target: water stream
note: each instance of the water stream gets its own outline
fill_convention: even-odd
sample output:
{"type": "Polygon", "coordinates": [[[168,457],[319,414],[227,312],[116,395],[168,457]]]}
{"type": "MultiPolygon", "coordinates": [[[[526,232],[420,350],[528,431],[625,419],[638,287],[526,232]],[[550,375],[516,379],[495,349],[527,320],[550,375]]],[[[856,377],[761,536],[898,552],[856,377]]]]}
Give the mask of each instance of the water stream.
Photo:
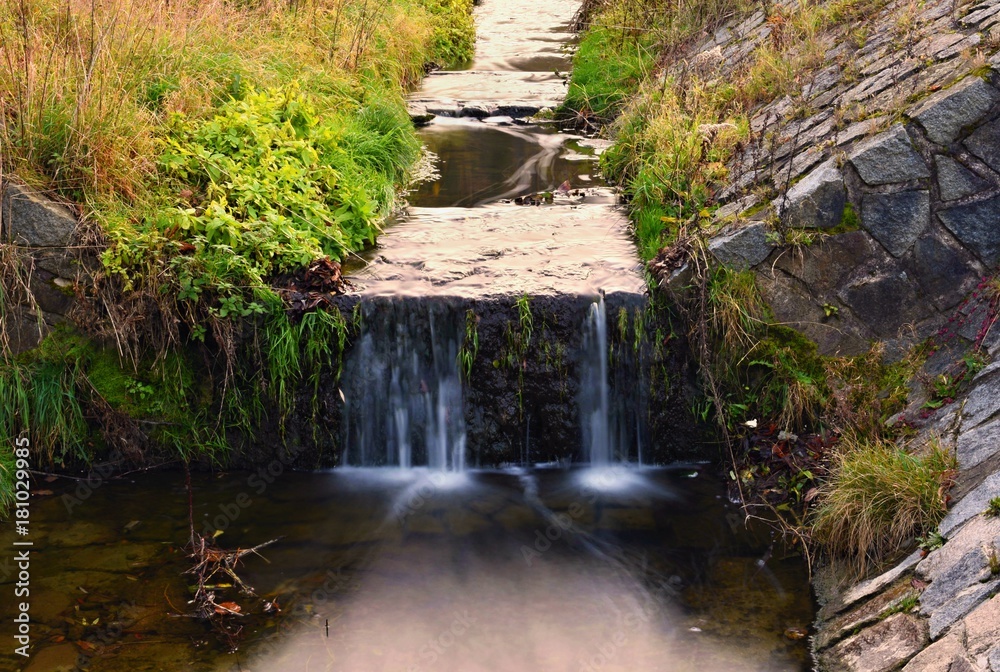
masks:
{"type": "MultiPolygon", "coordinates": [[[[254,473],[194,473],[194,517],[200,531],[232,549],[278,539],[258,556],[247,556],[239,574],[282,611],[245,616],[240,648],[231,653],[204,625],[184,615],[190,579],[182,547],[188,535],[188,501],[181,472],[139,473],[118,481],[58,479],[42,483],[33,501],[32,628],[35,650],[27,662],[0,648],[0,669],[39,672],[63,669],[108,670],[419,672],[655,672],[800,672],[809,668],[804,632],[814,615],[805,565],[795,552],[785,554],[766,528],[748,527],[707,464],[641,466],[649,437],[643,356],[637,344],[632,355],[611,345],[610,296],[627,297],[622,305],[641,310],[645,285],[625,219],[597,176],[592,141],[510,118],[561,95],[570,23],[577,1],[486,0],[476,11],[480,34],[476,59],[468,71],[435,74],[414,97],[414,105],[461,112],[470,98],[484,110],[513,112],[485,120],[438,117],[421,134],[439,160],[440,179],[420,186],[408,213],[393,224],[353,276],[361,291],[361,333],[348,355],[342,380],[342,467],[327,472],[292,473],[280,456],[254,473]],[[547,406],[526,409],[513,443],[522,444],[522,464],[482,469],[472,437],[470,391],[459,357],[468,329],[465,300],[508,306],[524,295],[579,298],[564,314],[580,345],[570,356],[577,394],[553,403],[578,406],[579,426],[571,451],[577,464],[533,464],[547,406]],[[524,206],[503,200],[541,191],[555,191],[552,205],[524,206]]],[[[0,592],[10,595],[17,577],[0,564],[0,592]]],[[[0,621],[10,622],[14,605],[0,600],[0,621]]],[[[5,530],[0,547],[10,548],[13,540],[5,530]]]]}

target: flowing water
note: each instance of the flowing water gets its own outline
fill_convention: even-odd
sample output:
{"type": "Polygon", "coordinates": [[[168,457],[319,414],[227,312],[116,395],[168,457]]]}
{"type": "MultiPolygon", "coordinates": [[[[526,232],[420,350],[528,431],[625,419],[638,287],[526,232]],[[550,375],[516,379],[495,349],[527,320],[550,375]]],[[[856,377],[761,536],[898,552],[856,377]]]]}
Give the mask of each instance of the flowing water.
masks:
{"type": "MultiPolygon", "coordinates": [[[[343,468],[317,473],[291,472],[279,457],[254,473],[193,474],[194,523],[229,549],[277,541],[244,561],[238,573],[281,612],[243,616],[239,648],[234,652],[201,622],[185,617],[191,579],[182,547],[188,537],[188,497],[181,472],[137,473],[121,480],[40,480],[32,504],[32,657],[26,661],[0,648],[0,670],[193,670],[390,672],[803,671],[810,665],[803,633],[814,616],[805,565],[795,553],[785,555],[766,528],[747,527],[706,464],[641,467],[650,439],[641,350],[630,359],[610,342],[608,296],[626,297],[625,305],[642,306],[645,285],[626,221],[598,177],[594,157],[601,144],[515,118],[561,98],[574,1],[487,0],[477,9],[478,55],[467,71],[434,74],[413,98],[414,109],[447,112],[421,131],[425,143],[439,158],[440,179],[418,187],[410,211],[390,228],[353,277],[361,289],[362,330],[344,365],[343,468]],[[547,421],[543,408],[524,420],[522,464],[481,470],[468,419],[482,409],[471,408],[460,356],[467,327],[465,310],[449,309],[451,297],[512,303],[521,295],[583,298],[569,328],[576,331],[575,394],[559,402],[578,407],[578,465],[532,465],[533,431],[547,421]],[[500,200],[553,191],[552,204],[526,206],[500,200]]],[[[0,593],[11,595],[18,577],[0,558],[0,593]]],[[[6,596],[0,603],[0,622],[11,623],[15,607],[6,596]]],[[[0,546],[9,549],[13,540],[5,529],[0,546]]]]}

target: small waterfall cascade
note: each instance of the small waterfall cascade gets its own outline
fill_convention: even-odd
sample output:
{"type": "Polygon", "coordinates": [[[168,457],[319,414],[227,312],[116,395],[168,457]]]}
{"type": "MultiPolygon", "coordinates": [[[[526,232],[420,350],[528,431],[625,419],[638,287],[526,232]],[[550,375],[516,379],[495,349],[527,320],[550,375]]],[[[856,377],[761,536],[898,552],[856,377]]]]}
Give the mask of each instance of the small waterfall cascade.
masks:
{"type": "MultiPolygon", "coordinates": [[[[616,320],[622,332],[617,340],[609,339],[607,306],[603,295],[590,305],[583,324],[580,357],[580,382],[578,401],[582,432],[584,461],[595,467],[631,462],[643,464],[643,445],[649,432],[647,419],[649,401],[647,368],[648,346],[636,334],[637,324],[627,327],[628,309],[620,307],[616,320]]],[[[633,306],[631,315],[641,314],[642,306],[633,306]]]]}
{"type": "Polygon", "coordinates": [[[361,303],[362,323],[360,339],[347,358],[342,379],[345,404],[343,414],[344,464],[356,466],[397,466],[403,468],[423,466],[442,471],[463,471],[466,463],[466,436],[463,387],[458,361],[463,326],[445,306],[410,300],[377,300],[361,303]]]}
{"type": "Polygon", "coordinates": [[[591,304],[584,323],[581,350],[581,383],[579,397],[579,410],[582,423],[584,455],[591,466],[606,466],[614,460],[615,451],[611,442],[610,425],[608,366],[607,312],[604,298],[602,295],[597,302],[591,304]]]}

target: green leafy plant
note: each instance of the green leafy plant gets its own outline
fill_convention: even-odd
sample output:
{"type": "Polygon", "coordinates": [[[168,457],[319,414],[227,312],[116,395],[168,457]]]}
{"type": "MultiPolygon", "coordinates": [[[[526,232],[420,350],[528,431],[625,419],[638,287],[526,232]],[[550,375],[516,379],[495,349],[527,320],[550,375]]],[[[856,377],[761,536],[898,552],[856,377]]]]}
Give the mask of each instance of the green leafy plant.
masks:
{"type": "Polygon", "coordinates": [[[925,536],[921,537],[917,537],[918,547],[925,552],[930,552],[943,547],[947,540],[938,530],[932,530],[925,536]]]}
{"type": "Polygon", "coordinates": [[[879,619],[883,620],[896,613],[908,613],[914,610],[919,605],[919,593],[913,592],[908,594],[893,604],[879,615],[879,619]]]}
{"type": "Polygon", "coordinates": [[[1000,517],[1000,497],[992,497],[989,502],[985,514],[988,517],[1000,517]]]}
{"type": "Polygon", "coordinates": [[[471,378],[473,366],[479,350],[479,345],[478,328],[479,318],[471,308],[466,311],[466,318],[465,331],[462,344],[459,350],[458,357],[459,366],[466,380],[471,378]]]}

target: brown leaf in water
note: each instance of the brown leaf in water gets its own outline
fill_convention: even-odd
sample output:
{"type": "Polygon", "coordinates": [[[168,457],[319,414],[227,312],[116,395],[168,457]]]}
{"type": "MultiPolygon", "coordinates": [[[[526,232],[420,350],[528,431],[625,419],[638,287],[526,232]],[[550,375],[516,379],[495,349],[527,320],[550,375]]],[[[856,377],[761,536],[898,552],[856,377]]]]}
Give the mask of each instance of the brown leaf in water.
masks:
{"type": "Polygon", "coordinates": [[[234,602],[229,601],[220,603],[215,608],[215,613],[219,614],[230,613],[239,613],[243,610],[240,605],[234,602]]]}

